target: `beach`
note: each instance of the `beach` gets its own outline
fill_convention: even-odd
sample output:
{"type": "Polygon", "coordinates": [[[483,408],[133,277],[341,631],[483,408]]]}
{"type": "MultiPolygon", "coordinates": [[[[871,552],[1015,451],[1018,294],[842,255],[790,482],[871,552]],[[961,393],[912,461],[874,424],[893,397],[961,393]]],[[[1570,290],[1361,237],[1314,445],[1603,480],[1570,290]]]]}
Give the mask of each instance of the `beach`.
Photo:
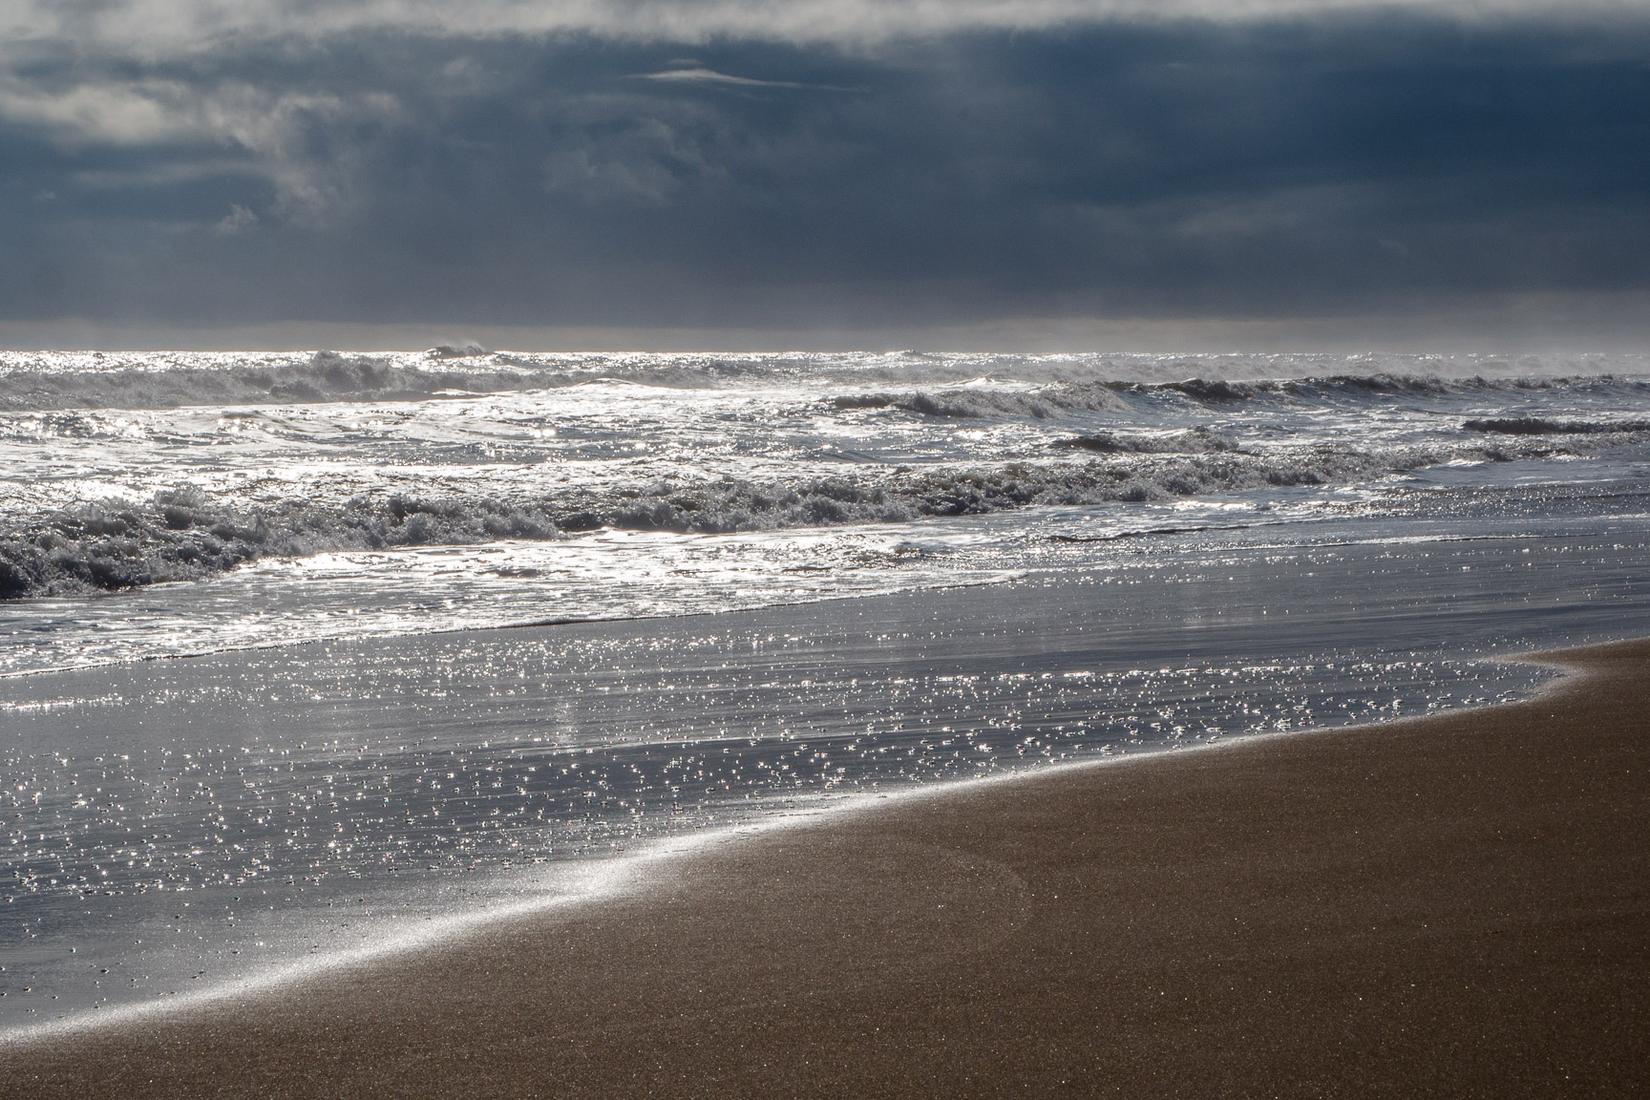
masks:
{"type": "Polygon", "coordinates": [[[1650,1069],[1650,849],[1650,742],[1645,738],[1650,642],[1576,650],[1550,658],[1573,674],[1532,701],[1360,728],[1254,739],[895,797],[705,846],[651,866],[645,881],[589,903],[483,926],[436,948],[369,961],[250,995],[0,1047],[0,1077],[14,1096],[381,1095],[1485,1095],[1638,1095],[1650,1069]]]}
{"type": "Polygon", "coordinates": [[[624,4],[0,0],[0,713],[0,1100],[244,1097],[1650,1097],[1650,161],[1650,2],[1550,0],[950,0],[625,0],[624,4]]]}

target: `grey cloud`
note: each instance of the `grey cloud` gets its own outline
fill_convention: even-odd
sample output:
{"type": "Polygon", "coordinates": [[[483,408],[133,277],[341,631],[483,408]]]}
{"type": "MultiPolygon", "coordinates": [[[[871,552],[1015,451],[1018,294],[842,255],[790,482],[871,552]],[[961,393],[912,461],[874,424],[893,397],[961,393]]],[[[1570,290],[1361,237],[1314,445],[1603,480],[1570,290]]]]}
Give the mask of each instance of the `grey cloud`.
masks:
{"type": "Polygon", "coordinates": [[[235,236],[248,232],[260,222],[258,216],[246,207],[237,203],[231,205],[230,210],[214,227],[214,232],[221,236],[235,236]]]}
{"type": "Polygon", "coordinates": [[[0,96],[0,319],[97,318],[172,325],[431,321],[473,331],[494,325],[761,328],[973,325],[1027,318],[1330,318],[1417,307],[1440,311],[1544,296],[1637,302],[1650,281],[1648,30],[1579,26],[1568,20],[1477,25],[1386,14],[1219,24],[1136,21],[1011,34],[980,30],[868,49],[737,39],[663,41],[360,31],[280,41],[221,35],[212,51],[180,54],[11,47],[0,96]],[[854,88],[855,95],[790,94],[816,88],[854,88]]]}
{"type": "Polygon", "coordinates": [[[314,147],[313,136],[338,133],[353,125],[392,120],[399,109],[395,95],[378,89],[356,89],[344,95],[294,86],[272,87],[242,78],[196,80],[190,74],[128,75],[115,72],[85,74],[78,63],[49,79],[0,76],[0,122],[35,135],[70,154],[100,147],[164,150],[146,163],[116,170],[91,168],[75,172],[76,181],[86,186],[107,188],[136,183],[160,184],[223,171],[254,171],[273,182],[279,203],[290,216],[324,219],[350,197],[344,182],[347,156],[314,147]],[[240,159],[239,169],[222,161],[240,159]]]}
{"type": "MultiPolygon", "coordinates": [[[[62,37],[82,42],[136,45],[151,53],[186,53],[258,36],[312,36],[388,30],[424,35],[594,34],[634,41],[700,43],[729,38],[810,43],[863,43],[981,31],[1037,31],[1128,19],[1157,23],[1172,20],[1248,21],[1354,12],[1371,8],[1370,0],[913,0],[903,3],[872,0],[477,0],[461,5],[441,0],[268,0],[258,4],[226,4],[218,0],[2,0],[0,24],[13,38],[62,37]]],[[[1631,0],[1386,0],[1384,7],[1405,12],[1475,21],[1535,17],[1593,20],[1643,16],[1642,5],[1631,0]]]]}

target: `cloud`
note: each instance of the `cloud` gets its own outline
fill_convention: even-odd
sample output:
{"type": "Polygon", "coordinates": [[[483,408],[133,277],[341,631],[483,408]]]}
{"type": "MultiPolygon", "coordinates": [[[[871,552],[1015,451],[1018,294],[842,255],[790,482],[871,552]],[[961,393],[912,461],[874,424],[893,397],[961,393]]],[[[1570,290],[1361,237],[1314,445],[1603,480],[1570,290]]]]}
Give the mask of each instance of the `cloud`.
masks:
{"type": "MultiPolygon", "coordinates": [[[[1277,5],[1223,5],[1220,23],[1131,19],[1052,23],[1059,6],[886,4],[891,16],[972,28],[929,38],[817,42],[818,35],[719,37],[688,29],[675,37],[408,32],[446,7],[386,4],[313,6],[315,34],[260,37],[248,20],[277,29],[300,9],[277,4],[268,17],[186,3],[152,8],[154,42],[167,18],[200,34],[165,47],[114,36],[130,4],[60,5],[60,25],[92,27],[72,48],[48,38],[12,39],[0,52],[0,319],[94,318],[180,325],[421,321],[485,332],[490,325],[875,329],[1078,318],[1329,318],[1543,296],[1638,302],[1650,282],[1647,27],[1522,16],[1472,24],[1389,11],[1279,19],[1277,5]],[[1012,11],[1034,28],[1005,30],[1012,11]]],[[[815,27],[876,24],[871,4],[737,5],[751,28],[815,12],[815,27]]],[[[619,10],[665,19],[640,2],[553,8],[560,18],[604,19],[619,10]]],[[[677,13],[732,19],[736,6],[686,3],[677,13]]],[[[535,17],[543,5],[501,5],[480,18],[535,17]]]]}
{"type": "MultiPolygon", "coordinates": [[[[442,0],[266,0],[254,5],[212,0],[0,0],[0,27],[21,38],[56,37],[127,44],[128,48],[165,53],[188,52],[236,39],[293,36],[311,37],[380,30],[444,36],[551,35],[592,34],[630,41],[700,43],[729,38],[796,43],[869,43],[982,31],[1034,31],[1085,26],[1103,22],[1197,20],[1236,22],[1354,12],[1371,8],[1370,0],[906,0],[621,0],[478,0],[458,6],[442,0]]],[[[1378,6],[1397,11],[1474,21],[1534,17],[1580,20],[1643,16],[1642,5],[1631,0],[1386,0],[1378,6]]]]}
{"type": "Polygon", "coordinates": [[[237,168],[225,162],[242,161],[275,183],[279,204],[290,217],[325,218],[346,199],[347,153],[317,147],[317,138],[392,119],[399,109],[395,96],[377,88],[328,93],[288,84],[272,86],[239,75],[208,77],[193,73],[132,74],[127,65],[115,64],[100,72],[96,62],[76,60],[55,71],[0,74],[0,123],[34,135],[71,154],[98,147],[165,150],[164,159],[118,173],[95,170],[77,172],[78,181],[89,186],[109,186],[141,179],[156,183],[237,168]]]}
{"type": "Polygon", "coordinates": [[[696,65],[689,67],[669,68],[653,72],[636,74],[634,78],[665,83],[724,85],[734,87],[837,91],[852,91],[841,86],[754,78],[732,75],[696,65]]]}
{"type": "Polygon", "coordinates": [[[258,224],[259,218],[254,212],[239,204],[231,204],[230,212],[215,224],[214,231],[218,236],[236,236],[249,231],[258,224]]]}
{"type": "Polygon", "coordinates": [[[36,85],[14,77],[0,78],[0,116],[14,123],[38,128],[55,142],[69,146],[92,143],[145,145],[188,138],[198,128],[180,114],[177,101],[189,97],[192,90],[175,82],[144,80],[108,84],[88,83],[58,88],[36,85]]]}

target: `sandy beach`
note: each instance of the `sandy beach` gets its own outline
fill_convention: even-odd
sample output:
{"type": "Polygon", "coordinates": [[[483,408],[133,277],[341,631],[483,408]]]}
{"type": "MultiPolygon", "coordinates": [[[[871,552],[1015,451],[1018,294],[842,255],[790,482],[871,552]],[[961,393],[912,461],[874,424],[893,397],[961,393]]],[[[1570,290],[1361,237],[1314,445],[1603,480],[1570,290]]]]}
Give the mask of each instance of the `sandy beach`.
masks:
{"type": "Polygon", "coordinates": [[[556,914],[497,924],[438,950],[361,965],[238,1001],[0,1048],[6,1096],[724,1095],[1640,1095],[1650,1077],[1650,743],[1645,715],[1650,642],[1574,650],[1551,659],[1578,673],[1531,703],[1349,730],[1268,738],[901,799],[718,845],[662,863],[645,887],[556,914]]]}
{"type": "Polygon", "coordinates": [[[625,0],[621,3],[373,0],[0,0],[0,905],[0,1100],[258,1098],[1503,1097],[1650,1099],[1650,165],[1650,0],[625,0]]]}

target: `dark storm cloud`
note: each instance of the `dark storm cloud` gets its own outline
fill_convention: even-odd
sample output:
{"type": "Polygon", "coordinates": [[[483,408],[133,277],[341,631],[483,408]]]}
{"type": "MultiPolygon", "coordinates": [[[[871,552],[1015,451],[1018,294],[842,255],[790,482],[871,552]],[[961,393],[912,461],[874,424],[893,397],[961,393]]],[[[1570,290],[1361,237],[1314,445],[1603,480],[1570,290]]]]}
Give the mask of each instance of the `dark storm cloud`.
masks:
{"type": "Polygon", "coordinates": [[[283,34],[220,39],[208,50],[122,50],[42,37],[13,44],[0,67],[0,311],[13,320],[76,316],[190,324],[287,320],[634,326],[866,327],[1036,316],[1302,316],[1377,312],[1506,294],[1615,294],[1650,284],[1650,30],[1635,20],[1466,22],[1392,12],[1232,21],[1050,23],[1029,31],[970,28],[869,42],[711,36],[673,41],[605,33],[496,33],[481,38],[365,24],[306,39],[283,34]]]}

